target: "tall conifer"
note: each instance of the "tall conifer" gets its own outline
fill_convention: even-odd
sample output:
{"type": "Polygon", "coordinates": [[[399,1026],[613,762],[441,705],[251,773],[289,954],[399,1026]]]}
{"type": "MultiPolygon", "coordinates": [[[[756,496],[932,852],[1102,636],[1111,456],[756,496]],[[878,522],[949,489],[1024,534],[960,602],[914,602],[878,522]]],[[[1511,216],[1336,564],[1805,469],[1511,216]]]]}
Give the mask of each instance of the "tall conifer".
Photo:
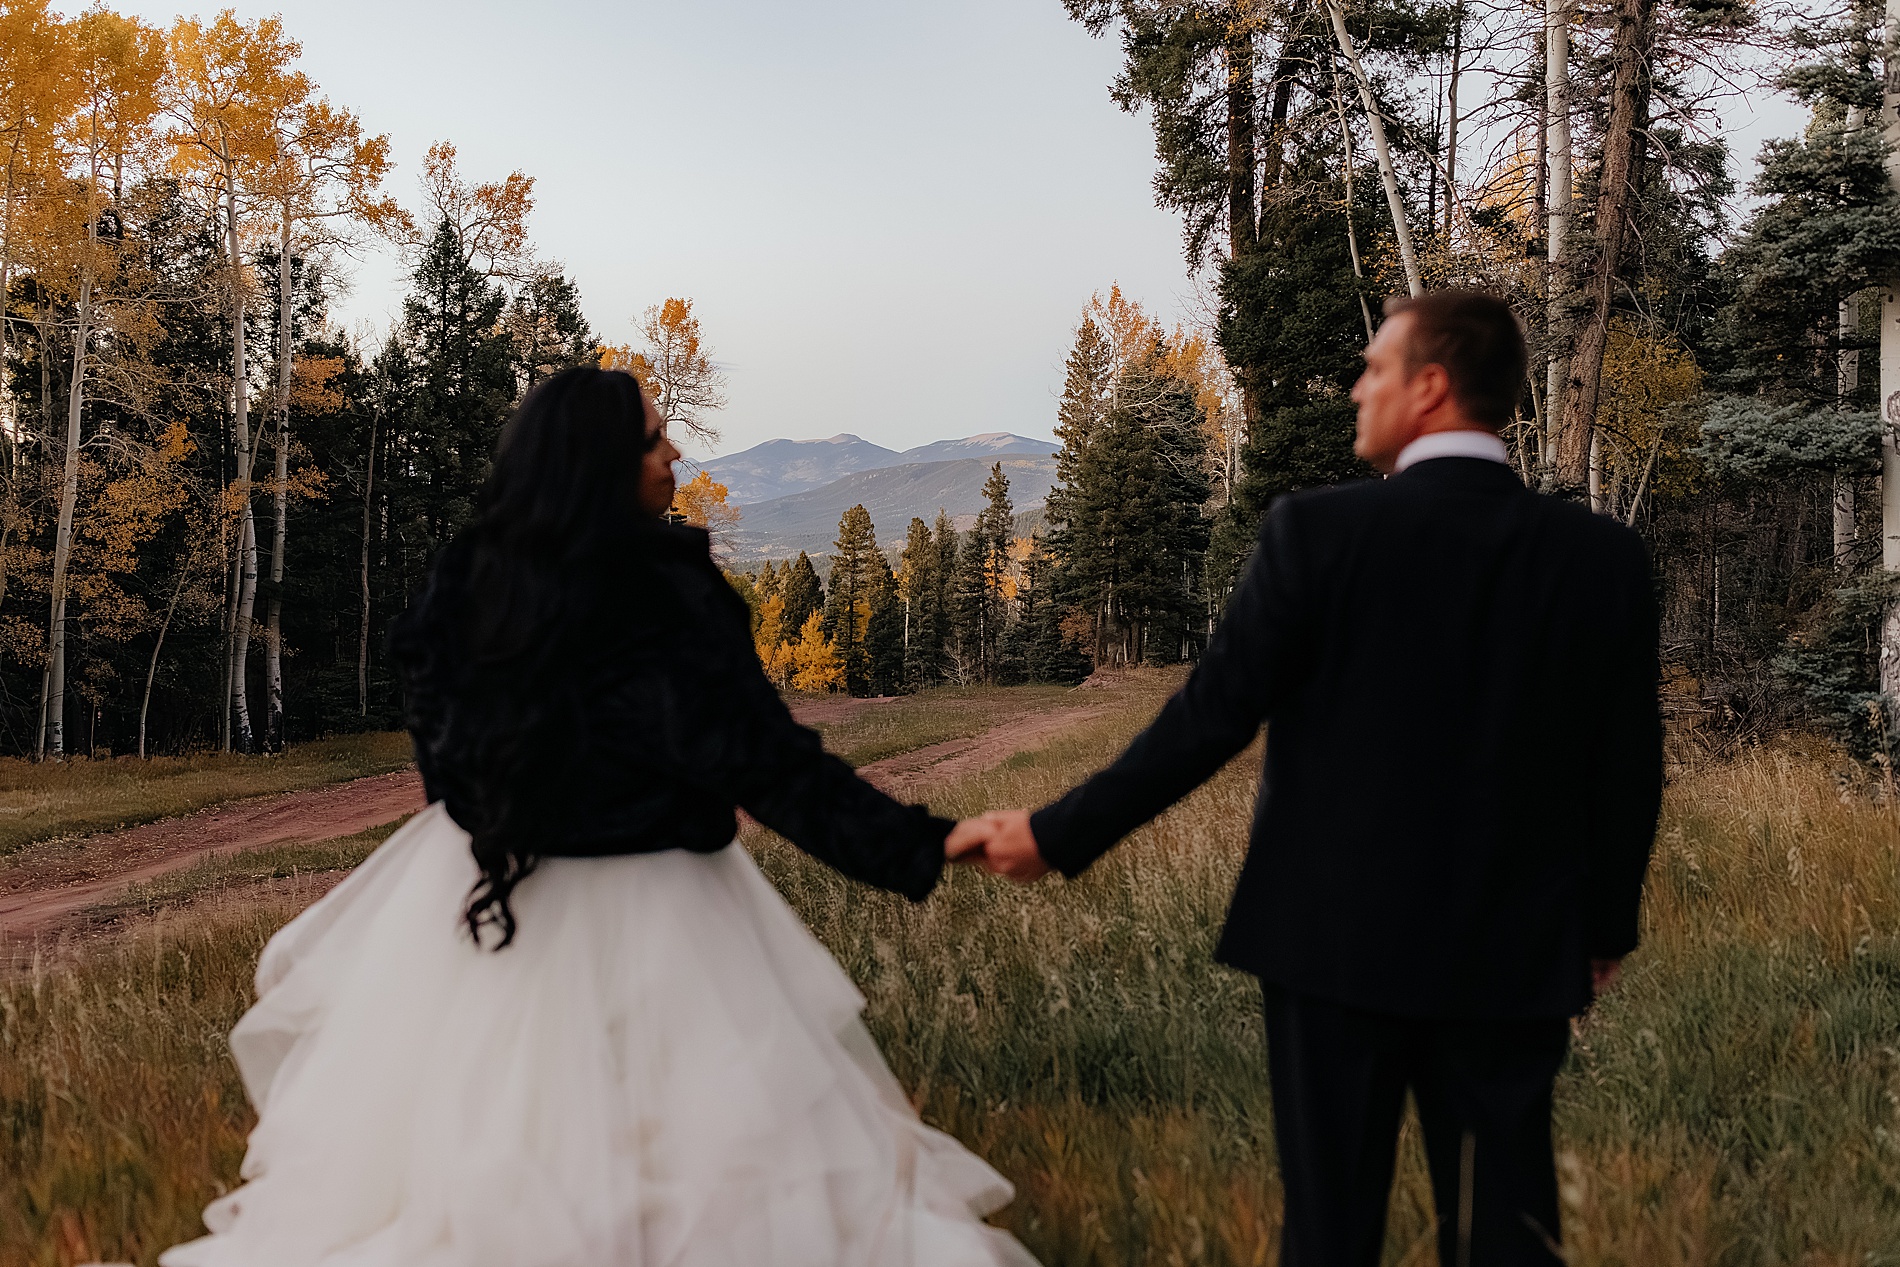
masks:
{"type": "Polygon", "coordinates": [[[936,685],[941,678],[945,628],[938,552],[929,527],[919,518],[911,519],[899,567],[900,596],[904,611],[905,677],[913,689],[936,685]]]}
{"type": "Polygon", "coordinates": [[[844,668],[846,688],[852,695],[868,694],[870,667],[865,642],[870,614],[871,592],[881,570],[888,570],[876,546],[874,525],[866,508],[861,504],[849,508],[841,518],[824,612],[824,631],[833,641],[844,668]]]}
{"type": "Polygon", "coordinates": [[[783,626],[789,631],[801,631],[807,619],[813,614],[821,611],[825,602],[824,589],[807,554],[802,550],[795,560],[787,563],[781,571],[779,584],[780,594],[784,602],[783,626]]]}

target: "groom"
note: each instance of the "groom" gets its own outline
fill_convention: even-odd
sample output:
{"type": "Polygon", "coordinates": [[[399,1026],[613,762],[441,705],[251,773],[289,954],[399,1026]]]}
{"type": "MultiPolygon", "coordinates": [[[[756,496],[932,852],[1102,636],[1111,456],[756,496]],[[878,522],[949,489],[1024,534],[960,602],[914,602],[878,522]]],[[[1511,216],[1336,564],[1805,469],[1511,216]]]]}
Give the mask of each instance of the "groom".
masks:
{"type": "Polygon", "coordinates": [[[1268,727],[1265,763],[1248,853],[1216,954],[1262,979],[1271,1085],[1286,1197],[1284,1267],[1370,1267],[1379,1261],[1404,1095],[1411,1091],[1424,1130],[1444,1267],[1559,1263],[1558,1205],[1550,1131],[1552,1085],[1566,1052],[1570,1019],[1587,1008],[1637,942],[1639,900],[1662,790],[1656,611],[1645,549],[1636,534],[1579,506],[1526,490],[1497,433],[1513,416],[1527,369],[1523,334],[1506,304],[1481,292],[1452,290],[1391,302],[1356,387],[1358,454],[1391,478],[1283,496],[1267,514],[1248,572],[1190,680],[1114,764],[1035,814],[998,811],[959,825],[948,851],[1019,880],[1081,872],[1121,838],[1194,789],[1268,727]]]}

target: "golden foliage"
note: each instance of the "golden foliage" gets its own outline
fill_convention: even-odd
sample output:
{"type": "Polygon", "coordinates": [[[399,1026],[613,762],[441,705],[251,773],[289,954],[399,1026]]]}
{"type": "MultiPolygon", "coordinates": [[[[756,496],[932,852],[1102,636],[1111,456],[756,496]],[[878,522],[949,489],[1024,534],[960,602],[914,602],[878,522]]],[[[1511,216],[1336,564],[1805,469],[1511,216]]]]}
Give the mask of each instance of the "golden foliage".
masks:
{"type": "Polygon", "coordinates": [[[329,384],[346,368],[341,357],[303,357],[294,365],[291,403],[300,413],[311,416],[322,416],[340,412],[347,403],[346,397],[329,384]]]}
{"type": "Polygon", "coordinates": [[[530,263],[526,219],[534,206],[534,179],[516,169],[500,181],[470,184],[461,177],[457,164],[457,148],[452,142],[440,141],[430,147],[423,161],[422,181],[433,222],[419,227],[422,234],[432,234],[445,219],[454,229],[466,264],[491,277],[523,276],[530,263]]]}
{"type": "Polygon", "coordinates": [[[707,471],[701,470],[687,483],[676,488],[672,510],[689,524],[705,529],[717,536],[737,524],[742,516],[739,508],[728,503],[728,488],[714,480],[707,471]]]}
{"type": "Polygon", "coordinates": [[[1653,335],[1625,317],[1612,320],[1604,358],[1598,420],[1606,485],[1621,494],[1611,501],[1625,505],[1649,468],[1651,490],[1679,491],[1695,466],[1687,452],[1699,439],[1698,428],[1682,407],[1702,394],[1702,374],[1692,355],[1670,335],[1653,335]]]}
{"type": "Polygon", "coordinates": [[[829,692],[841,689],[844,684],[844,668],[833,641],[823,633],[821,613],[814,612],[808,617],[792,650],[792,666],[791,685],[796,690],[815,693],[829,692]]]}

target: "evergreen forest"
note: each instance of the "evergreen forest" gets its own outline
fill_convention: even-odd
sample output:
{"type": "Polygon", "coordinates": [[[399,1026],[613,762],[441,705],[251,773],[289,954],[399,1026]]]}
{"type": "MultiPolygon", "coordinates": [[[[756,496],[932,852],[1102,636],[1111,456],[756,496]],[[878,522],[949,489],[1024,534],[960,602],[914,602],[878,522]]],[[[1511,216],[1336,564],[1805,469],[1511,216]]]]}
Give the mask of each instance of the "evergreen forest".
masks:
{"type": "MultiPolygon", "coordinates": [[[[1507,443],[1525,483],[1620,519],[1650,542],[1665,619],[1666,697],[1679,722],[1727,745],[1800,720],[1823,723],[1871,761],[1889,761],[1895,731],[1880,646],[1900,638],[1886,541],[1900,535],[1900,499],[1882,481],[1881,337],[1899,340],[1900,228],[1883,12],[1865,5],[1795,11],[1716,0],[1549,0],[1539,7],[1456,0],[1061,0],[1079,39],[1112,41],[1122,61],[1106,95],[1153,129],[1153,198],[1176,214],[1203,311],[1169,327],[1108,281],[1080,310],[1053,418],[1059,482],[1042,507],[1016,507],[999,464],[977,515],[879,526],[854,506],[826,558],[724,561],[752,610],[761,663],[785,689],[882,696],[947,684],[1080,681],[1098,668],[1193,661],[1237,582],[1265,507],[1279,494],[1371,475],[1352,455],[1352,384],[1384,298],[1433,286],[1478,285],[1510,298],[1530,335],[1534,363],[1507,443]],[[1736,92],[1791,95],[1807,122],[1757,155],[1730,153],[1722,110],[1736,92]]],[[[632,345],[607,345],[584,316],[580,281],[534,250],[532,176],[471,179],[446,140],[397,189],[389,143],[298,69],[300,47],[278,19],[182,19],[165,29],[98,7],[64,18],[42,0],[0,0],[0,752],[29,756],[280,749],[288,742],[399,722],[383,641],[441,545],[467,521],[501,426],[525,391],[564,366],[596,364],[637,373],[674,430],[712,437],[725,388],[690,298],[656,296],[632,345]],[[375,334],[342,330],[331,312],[357,252],[398,250],[410,277],[399,320],[375,334]]],[[[741,514],[705,475],[682,483],[674,515],[721,535],[741,514]]]]}

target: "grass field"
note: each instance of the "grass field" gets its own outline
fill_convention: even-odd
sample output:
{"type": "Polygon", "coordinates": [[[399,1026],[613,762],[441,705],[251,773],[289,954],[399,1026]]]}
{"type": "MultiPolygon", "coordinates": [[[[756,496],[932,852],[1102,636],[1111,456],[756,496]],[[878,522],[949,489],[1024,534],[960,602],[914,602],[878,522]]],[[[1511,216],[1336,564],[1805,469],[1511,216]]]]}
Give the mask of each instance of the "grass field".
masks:
{"type": "MultiPolygon", "coordinates": [[[[1826,750],[1785,745],[1683,773],[1670,787],[1645,916],[1645,940],[1620,987],[1583,1025],[1559,1091],[1566,1233],[1575,1264],[1900,1265],[1900,809],[1826,750]]],[[[1211,965],[1208,956],[1243,845],[1256,751],[1078,879],[1020,890],[962,871],[921,908],[846,884],[762,833],[750,840],[768,872],[865,989],[873,1031],[927,1115],[988,1156],[1021,1190],[1000,1217],[1048,1264],[1274,1264],[1279,1209],[1256,991],[1251,980],[1211,965]]],[[[0,1267],[120,1258],[150,1264],[161,1247],[196,1232],[198,1207],[234,1182],[249,1116],[223,1037],[246,1005],[254,956],[291,906],[202,890],[187,919],[160,917],[75,965],[25,972],[0,988],[0,1267]]],[[[932,791],[941,812],[1038,802],[1108,758],[1161,701],[1167,681],[1136,678],[1105,694],[1124,707],[996,770],[932,791]]],[[[1394,1199],[1387,1264],[1431,1263],[1429,1192],[1415,1139],[1407,1142],[1394,1199]]],[[[328,856],[340,866],[371,843],[360,840],[328,856]]]]}
{"type": "Polygon", "coordinates": [[[220,801],[307,788],[399,769],[413,760],[407,734],[374,732],[295,745],[285,754],[264,758],[215,753],[142,761],[132,758],[38,763],[0,757],[0,870],[11,856],[36,841],[118,828],[189,813],[220,801]]]}

